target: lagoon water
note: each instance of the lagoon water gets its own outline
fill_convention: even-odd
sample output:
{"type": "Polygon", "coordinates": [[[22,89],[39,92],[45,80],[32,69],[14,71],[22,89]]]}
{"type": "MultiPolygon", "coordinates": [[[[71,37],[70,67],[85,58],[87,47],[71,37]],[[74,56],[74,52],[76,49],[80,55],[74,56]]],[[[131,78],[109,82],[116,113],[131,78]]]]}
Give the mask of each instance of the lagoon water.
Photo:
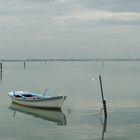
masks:
{"type": "Polygon", "coordinates": [[[140,140],[140,66],[140,62],[105,62],[104,64],[100,62],[46,62],[26,62],[26,66],[25,70],[22,62],[4,62],[2,76],[0,86],[0,139],[5,140],[55,140],[103,140],[140,140]],[[12,90],[21,90],[42,93],[47,87],[49,95],[57,94],[62,94],[68,96],[62,107],[62,112],[47,110],[36,110],[18,106],[11,104],[11,99],[9,98],[7,93],[12,90]],[[102,79],[105,98],[107,101],[108,115],[106,129],[106,131],[104,125],[103,113],[101,113],[102,103],[98,76],[102,75],[102,79]],[[13,108],[9,107],[13,105],[13,108]]]}

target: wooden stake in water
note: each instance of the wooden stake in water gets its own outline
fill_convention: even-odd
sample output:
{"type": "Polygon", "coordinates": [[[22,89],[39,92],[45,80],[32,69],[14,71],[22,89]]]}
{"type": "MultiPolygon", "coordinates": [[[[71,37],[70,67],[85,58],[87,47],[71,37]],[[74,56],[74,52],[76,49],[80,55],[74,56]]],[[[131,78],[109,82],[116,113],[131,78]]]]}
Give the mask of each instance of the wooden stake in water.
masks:
{"type": "Polygon", "coordinates": [[[0,64],[0,81],[2,84],[2,61],[0,64]]]}
{"type": "Polygon", "coordinates": [[[106,100],[104,98],[103,89],[102,82],[101,75],[99,75],[100,84],[101,92],[102,99],[104,112],[105,117],[107,118],[107,113],[106,100]]]}
{"type": "Polygon", "coordinates": [[[26,62],[24,60],[24,70],[26,67],[26,62]]]}
{"type": "Polygon", "coordinates": [[[2,61],[0,64],[0,70],[2,73],[2,61]]]}

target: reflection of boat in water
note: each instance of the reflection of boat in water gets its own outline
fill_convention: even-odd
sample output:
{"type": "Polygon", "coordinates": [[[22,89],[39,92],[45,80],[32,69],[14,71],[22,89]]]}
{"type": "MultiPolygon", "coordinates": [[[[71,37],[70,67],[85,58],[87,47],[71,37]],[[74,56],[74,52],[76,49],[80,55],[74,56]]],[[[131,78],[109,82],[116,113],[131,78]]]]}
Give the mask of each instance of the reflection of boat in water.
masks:
{"type": "Polygon", "coordinates": [[[50,121],[55,122],[59,125],[66,125],[66,118],[64,114],[63,114],[61,110],[48,109],[36,108],[24,106],[17,104],[16,103],[12,102],[9,108],[9,109],[20,112],[30,115],[35,116],[33,117],[39,118],[50,121]]]}

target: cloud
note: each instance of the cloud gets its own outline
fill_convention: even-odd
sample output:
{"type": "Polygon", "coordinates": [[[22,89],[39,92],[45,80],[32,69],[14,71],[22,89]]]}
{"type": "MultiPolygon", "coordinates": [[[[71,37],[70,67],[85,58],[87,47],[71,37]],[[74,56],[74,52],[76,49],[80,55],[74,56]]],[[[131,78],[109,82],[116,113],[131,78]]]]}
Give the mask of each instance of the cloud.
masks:
{"type": "Polygon", "coordinates": [[[0,50],[0,56],[4,58],[6,56],[10,56],[15,57],[17,54],[17,50],[24,50],[22,51],[18,51],[18,55],[25,57],[25,55],[30,57],[32,53],[32,50],[34,50],[34,56],[40,57],[41,56],[50,56],[61,56],[92,57],[108,56],[109,54],[113,56],[120,56],[124,57],[127,56],[120,52],[130,53],[130,56],[135,54],[136,52],[139,57],[140,48],[139,46],[140,42],[139,38],[140,34],[139,27],[140,29],[140,10],[139,6],[140,4],[139,0],[99,0],[16,0],[10,1],[5,0],[1,0],[0,11],[0,28],[1,32],[0,39],[1,43],[0,50]],[[40,55],[38,52],[41,50],[40,55]],[[13,55],[10,53],[13,52],[13,55]]]}
{"type": "Polygon", "coordinates": [[[127,23],[131,22],[135,23],[133,22],[140,22],[140,13],[138,12],[115,12],[104,10],[100,10],[96,9],[92,10],[86,9],[87,10],[80,9],[82,10],[75,11],[75,12],[68,15],[66,15],[56,16],[55,19],[59,24],[67,24],[65,23],[69,24],[74,23],[91,22],[105,22],[103,21],[107,22],[107,21],[111,23],[114,22],[127,22],[127,23]]]}

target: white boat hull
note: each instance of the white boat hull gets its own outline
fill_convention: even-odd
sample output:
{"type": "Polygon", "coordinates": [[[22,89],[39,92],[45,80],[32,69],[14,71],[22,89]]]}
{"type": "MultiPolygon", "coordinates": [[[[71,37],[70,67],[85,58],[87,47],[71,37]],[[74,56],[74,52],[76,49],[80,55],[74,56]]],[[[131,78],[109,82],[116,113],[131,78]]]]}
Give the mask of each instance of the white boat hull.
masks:
{"type": "MultiPolygon", "coordinates": [[[[61,108],[61,107],[63,103],[66,98],[66,96],[61,96],[47,97],[39,96],[41,97],[36,99],[24,98],[17,98],[16,96],[15,97],[13,92],[10,92],[9,95],[12,99],[12,101],[16,103],[21,105],[33,107],[44,108],[59,108],[57,109],[61,108]]],[[[16,92],[15,91],[16,95],[20,95],[22,94],[16,94],[20,92],[16,92]]]]}

